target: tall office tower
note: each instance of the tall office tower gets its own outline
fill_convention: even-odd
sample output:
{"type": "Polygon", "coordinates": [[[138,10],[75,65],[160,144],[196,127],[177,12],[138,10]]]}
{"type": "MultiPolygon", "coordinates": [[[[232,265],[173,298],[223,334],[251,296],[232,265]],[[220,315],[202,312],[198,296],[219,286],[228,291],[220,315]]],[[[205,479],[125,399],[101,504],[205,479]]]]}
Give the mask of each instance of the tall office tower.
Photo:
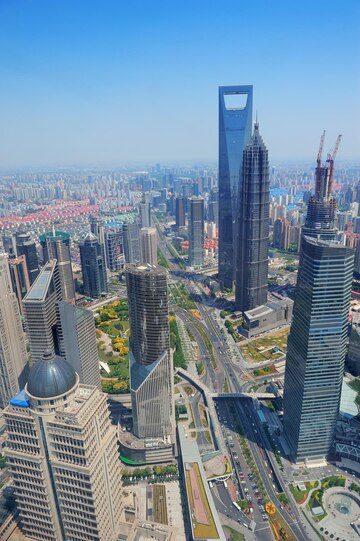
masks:
{"type": "Polygon", "coordinates": [[[26,259],[24,255],[16,257],[13,253],[10,253],[9,258],[9,266],[10,274],[13,290],[17,296],[19,305],[20,311],[22,311],[22,300],[25,295],[30,288],[30,283],[26,263],[26,259]]]}
{"type": "Polygon", "coordinates": [[[111,424],[105,395],[94,386],[79,384],[79,377],[65,360],[54,356],[50,351],[45,351],[42,359],[31,368],[25,391],[14,397],[4,411],[7,433],[7,464],[13,479],[14,492],[20,519],[20,526],[26,536],[33,540],[54,541],[76,540],[91,541],[114,541],[118,539],[121,510],[121,472],[116,439],[116,427],[111,424]]]}
{"type": "Polygon", "coordinates": [[[35,241],[31,239],[30,234],[23,232],[18,232],[16,235],[16,250],[17,256],[25,255],[30,284],[32,285],[39,273],[39,263],[35,241]]]}
{"type": "Polygon", "coordinates": [[[185,202],[183,197],[177,197],[175,201],[175,210],[176,228],[178,229],[185,226],[185,202]]]}
{"type": "Polygon", "coordinates": [[[354,275],[356,279],[359,279],[360,277],[360,239],[357,239],[356,244],[355,254],[354,271],[354,275]]]}
{"type": "Polygon", "coordinates": [[[189,248],[189,262],[191,266],[201,266],[204,262],[204,202],[203,198],[194,196],[189,199],[189,217],[188,226],[189,248]]]}
{"type": "Polygon", "coordinates": [[[327,456],[334,438],[335,425],[337,420],[344,368],[348,327],[349,306],[354,262],[354,250],[334,241],[326,241],[304,236],[296,289],[292,324],[288,340],[284,390],[284,432],[291,451],[292,459],[296,462],[323,460],[327,456]]]}
{"type": "Polygon", "coordinates": [[[157,233],[156,228],[152,227],[142,228],[140,231],[141,255],[141,262],[147,264],[153,265],[157,265],[157,233]]]}
{"type": "Polygon", "coordinates": [[[58,310],[58,302],[62,300],[62,291],[58,269],[56,260],[50,260],[45,264],[40,273],[23,300],[23,311],[25,318],[25,325],[30,347],[31,358],[34,363],[41,360],[44,349],[48,349],[53,352],[59,354],[64,355],[63,342],[58,310]]]}
{"type": "Polygon", "coordinates": [[[96,216],[90,216],[89,220],[91,233],[97,237],[100,243],[100,244],[104,245],[104,221],[100,218],[96,216]]]}
{"type": "Polygon", "coordinates": [[[88,233],[83,242],[79,245],[80,251],[81,264],[83,279],[84,291],[85,295],[94,298],[100,297],[103,293],[107,291],[107,280],[105,258],[104,248],[102,244],[100,244],[97,237],[92,233],[88,233]]]}
{"type": "Polygon", "coordinates": [[[21,320],[17,298],[12,288],[8,264],[8,256],[4,253],[0,255],[0,408],[5,407],[11,397],[24,385],[26,377],[27,359],[25,340],[21,320]]]}
{"type": "Polygon", "coordinates": [[[116,227],[111,229],[106,229],[104,234],[105,248],[106,265],[109,270],[113,272],[120,270],[121,266],[121,254],[120,250],[121,236],[120,232],[116,227]]]}
{"type": "Polygon", "coordinates": [[[101,390],[101,386],[99,364],[99,359],[96,338],[96,331],[93,313],[89,310],[76,306],[64,301],[59,303],[59,310],[62,333],[63,337],[65,358],[79,376],[81,383],[88,385],[93,385],[101,390]]]}
{"type": "Polygon", "coordinates": [[[137,223],[124,223],[123,226],[123,234],[124,254],[126,263],[134,264],[138,264],[140,261],[140,248],[139,227],[137,223]]]}
{"type": "Polygon", "coordinates": [[[44,263],[52,259],[56,259],[58,268],[62,292],[62,299],[71,302],[75,302],[75,289],[72,270],[70,250],[70,235],[67,233],[53,230],[52,232],[45,233],[39,237],[40,243],[42,247],[44,263]]]}
{"type": "Polygon", "coordinates": [[[325,136],[325,131],[321,138],[320,146],[317,158],[317,165],[315,175],[315,194],[311,196],[308,202],[308,206],[306,220],[302,232],[302,236],[319,237],[326,240],[332,240],[336,238],[336,228],[335,228],[337,204],[336,200],[332,195],[332,189],[334,170],[334,162],[340,142],[342,136],[339,136],[336,142],[334,151],[328,154],[324,167],[321,162],[323,145],[325,136]]]}
{"type": "Polygon", "coordinates": [[[142,201],[139,204],[139,206],[140,224],[142,228],[147,227],[151,227],[152,225],[151,210],[151,206],[149,201],[144,197],[142,201]]]}
{"type": "Polygon", "coordinates": [[[243,153],[242,185],[239,193],[238,226],[238,236],[236,276],[236,306],[238,310],[247,311],[267,303],[268,263],[269,227],[269,198],[270,194],[268,152],[259,132],[258,124],[256,122],[253,135],[250,141],[246,146],[243,153]]]}
{"type": "Polygon", "coordinates": [[[171,440],[174,428],[174,402],[172,357],[170,351],[170,340],[167,271],[162,267],[146,265],[126,265],[126,276],[129,307],[129,316],[131,332],[130,337],[130,383],[133,417],[133,433],[139,438],[154,438],[158,437],[171,440]]]}
{"type": "Polygon", "coordinates": [[[252,122],[252,108],[253,86],[225,86],[219,88],[219,259],[219,280],[223,287],[232,288],[235,277],[235,267],[236,231],[235,227],[238,195],[241,187],[243,151],[251,136],[252,122]]]}

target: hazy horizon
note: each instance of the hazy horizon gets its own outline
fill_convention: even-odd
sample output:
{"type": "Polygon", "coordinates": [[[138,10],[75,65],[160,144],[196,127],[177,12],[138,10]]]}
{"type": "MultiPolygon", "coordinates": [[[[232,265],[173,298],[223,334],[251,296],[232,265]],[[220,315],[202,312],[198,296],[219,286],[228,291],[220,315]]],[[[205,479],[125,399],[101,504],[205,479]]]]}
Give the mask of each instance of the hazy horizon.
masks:
{"type": "Polygon", "coordinates": [[[254,84],[254,114],[258,111],[261,132],[268,148],[271,162],[315,162],[321,131],[327,131],[324,153],[331,149],[339,132],[343,135],[337,161],[359,161],[360,89],[360,3],[355,0],[345,0],[341,5],[335,0],[304,1],[299,5],[292,4],[290,10],[285,0],[274,3],[261,0],[253,3],[230,0],[224,8],[220,2],[137,2],[130,4],[112,0],[51,3],[41,0],[35,3],[20,0],[0,3],[2,25],[0,55],[2,78],[0,90],[0,170],[99,164],[217,161],[218,121],[218,86],[230,84],[254,84]]]}

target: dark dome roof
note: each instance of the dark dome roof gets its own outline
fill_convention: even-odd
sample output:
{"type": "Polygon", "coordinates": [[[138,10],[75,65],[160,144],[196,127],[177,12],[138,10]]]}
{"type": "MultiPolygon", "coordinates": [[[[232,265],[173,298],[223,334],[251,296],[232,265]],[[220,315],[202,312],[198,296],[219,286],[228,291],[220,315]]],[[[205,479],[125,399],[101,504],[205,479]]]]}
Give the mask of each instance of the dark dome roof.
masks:
{"type": "Polygon", "coordinates": [[[76,374],[74,370],[64,359],[57,357],[50,351],[46,350],[41,361],[36,362],[30,371],[26,391],[34,397],[43,398],[49,398],[62,395],[74,387],[76,380],[76,374]]]}

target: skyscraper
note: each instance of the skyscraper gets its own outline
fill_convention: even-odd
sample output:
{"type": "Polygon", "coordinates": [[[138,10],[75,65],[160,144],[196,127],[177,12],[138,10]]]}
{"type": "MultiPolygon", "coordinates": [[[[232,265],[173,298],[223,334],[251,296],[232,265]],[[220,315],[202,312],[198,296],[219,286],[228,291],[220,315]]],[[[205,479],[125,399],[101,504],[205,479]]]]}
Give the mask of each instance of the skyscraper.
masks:
{"type": "Polygon", "coordinates": [[[20,309],[22,312],[22,300],[25,295],[30,288],[30,282],[27,269],[26,260],[24,255],[16,257],[14,253],[10,253],[9,258],[9,267],[11,279],[13,290],[17,296],[20,309]]]}
{"type": "Polygon", "coordinates": [[[26,259],[27,268],[30,282],[32,285],[40,271],[39,267],[39,263],[35,241],[31,239],[30,234],[23,232],[18,232],[16,235],[16,252],[18,256],[24,255],[26,259]]]}
{"type": "Polygon", "coordinates": [[[43,258],[45,263],[52,259],[56,259],[58,268],[63,300],[70,302],[75,302],[75,289],[72,270],[70,250],[70,236],[68,233],[52,230],[54,231],[45,233],[39,237],[43,252],[43,258]]]}
{"type": "Polygon", "coordinates": [[[53,352],[64,356],[62,335],[59,317],[58,306],[58,302],[63,300],[62,291],[57,264],[57,260],[50,260],[45,264],[40,273],[23,300],[23,311],[25,318],[25,325],[30,347],[31,358],[34,363],[41,359],[45,348],[53,352]]]}
{"type": "Polygon", "coordinates": [[[156,228],[152,227],[149,227],[140,229],[141,254],[141,262],[146,264],[157,265],[157,233],[156,228]]]}
{"type": "Polygon", "coordinates": [[[97,237],[100,244],[104,245],[104,221],[100,218],[96,216],[90,216],[89,220],[91,233],[97,237]]]}
{"type": "Polygon", "coordinates": [[[288,341],[284,391],[284,433],[291,451],[292,459],[296,462],[324,460],[327,456],[333,441],[335,426],[338,414],[344,367],[348,326],[349,307],[354,259],[354,251],[337,242],[304,237],[297,283],[292,323],[288,341]]]}
{"type": "Polygon", "coordinates": [[[232,288],[235,277],[235,258],[236,236],[235,224],[236,220],[238,194],[241,186],[242,161],[244,148],[251,136],[252,122],[252,108],[253,86],[224,86],[219,88],[219,279],[224,288],[232,288]]]}
{"type": "Polygon", "coordinates": [[[92,233],[88,233],[83,242],[79,245],[80,251],[81,265],[83,280],[84,291],[85,295],[94,298],[100,297],[103,293],[107,291],[107,282],[105,258],[104,247],[99,242],[97,237],[92,233]]]}
{"type": "Polygon", "coordinates": [[[189,262],[191,266],[202,266],[204,262],[204,202],[203,198],[194,196],[188,200],[190,205],[189,212],[188,230],[189,244],[189,262]]]}
{"type": "Polygon", "coordinates": [[[4,411],[7,432],[7,464],[13,479],[14,492],[20,519],[20,525],[25,535],[32,539],[51,541],[79,540],[88,541],[116,541],[120,533],[121,501],[121,472],[116,439],[116,427],[111,424],[105,395],[92,385],[79,385],[79,377],[65,360],[54,356],[50,351],[45,351],[42,359],[31,368],[25,391],[15,396],[4,411]]]}
{"type": "Polygon", "coordinates": [[[113,228],[109,229],[106,229],[104,234],[106,263],[107,267],[111,272],[115,272],[120,270],[121,266],[121,253],[120,249],[121,239],[121,234],[119,228],[113,228]]]}
{"type": "Polygon", "coordinates": [[[268,258],[269,232],[269,176],[268,153],[259,131],[258,125],[256,122],[253,135],[243,151],[242,176],[242,182],[238,200],[238,222],[236,280],[236,306],[238,310],[247,311],[267,303],[268,258]]]}
{"type": "Polygon", "coordinates": [[[138,264],[140,261],[140,248],[139,227],[137,223],[123,223],[123,239],[125,262],[127,263],[134,264],[138,264]]]}
{"type": "Polygon", "coordinates": [[[321,138],[320,147],[317,158],[317,165],[315,173],[315,194],[311,196],[308,202],[308,206],[306,220],[302,230],[302,236],[319,237],[326,240],[332,240],[336,238],[336,228],[335,228],[337,204],[336,200],[332,194],[332,189],[334,169],[334,162],[341,138],[339,135],[333,152],[328,154],[324,167],[321,162],[322,156],[322,151],[325,135],[325,131],[321,138]]]}
{"type": "Polygon", "coordinates": [[[93,385],[101,390],[98,350],[96,340],[96,331],[93,313],[89,310],[76,306],[62,300],[59,304],[60,319],[64,346],[64,350],[65,358],[79,376],[80,382],[86,385],[93,385]]]}
{"type": "Polygon", "coordinates": [[[175,210],[176,228],[178,229],[181,227],[185,227],[185,202],[183,197],[177,197],[175,200],[175,210]]]}
{"type": "Polygon", "coordinates": [[[142,228],[147,227],[151,227],[152,225],[151,211],[151,207],[150,203],[145,196],[144,196],[142,201],[139,203],[139,207],[140,223],[142,228]]]}
{"type": "Polygon", "coordinates": [[[27,358],[25,340],[20,315],[18,302],[15,294],[12,289],[8,264],[8,258],[7,254],[0,254],[0,408],[5,407],[11,397],[18,392],[25,383],[27,363],[27,358]]]}
{"type": "Polygon", "coordinates": [[[126,275],[129,306],[129,316],[131,332],[130,337],[130,383],[133,417],[133,432],[139,438],[161,437],[165,439],[171,438],[174,428],[174,403],[172,358],[170,352],[170,340],[167,271],[162,267],[146,265],[126,265],[126,275]]]}

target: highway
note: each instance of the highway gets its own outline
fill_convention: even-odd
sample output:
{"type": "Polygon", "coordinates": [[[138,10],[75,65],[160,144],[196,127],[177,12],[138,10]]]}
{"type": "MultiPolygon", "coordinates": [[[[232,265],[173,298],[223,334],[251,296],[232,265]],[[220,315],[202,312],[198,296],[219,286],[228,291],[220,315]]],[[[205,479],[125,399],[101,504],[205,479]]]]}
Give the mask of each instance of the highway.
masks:
{"type": "MultiPolygon", "coordinates": [[[[278,478],[282,480],[282,475],[274,460],[270,460],[268,454],[273,453],[266,449],[266,444],[258,418],[254,410],[251,399],[233,400],[238,413],[238,418],[241,422],[255,462],[269,497],[276,507],[278,512],[293,532],[294,540],[299,541],[307,541],[311,538],[306,534],[305,527],[301,520],[298,510],[291,497],[288,497],[291,509],[291,515],[286,511],[277,498],[277,492],[270,472],[272,468],[278,478]]],[[[213,315],[209,312],[213,310],[204,294],[200,293],[202,301],[195,304],[203,320],[195,322],[194,317],[190,313],[177,307],[176,311],[181,318],[190,327],[199,345],[202,355],[206,355],[200,333],[196,331],[195,323],[202,326],[209,338],[213,347],[213,351],[217,366],[217,370],[208,368],[211,362],[206,362],[210,377],[216,381],[215,386],[219,386],[218,376],[220,372],[227,379],[229,392],[241,393],[250,382],[242,380],[242,376],[248,373],[247,365],[240,355],[236,355],[236,363],[233,362],[234,354],[213,315]]],[[[257,504],[254,508],[254,518],[256,522],[256,538],[262,541],[268,541],[273,538],[268,524],[263,518],[257,504]]],[[[166,241],[160,238],[160,247],[170,266],[170,273],[177,273],[179,267],[169,259],[173,257],[168,250],[166,241]]],[[[222,493],[219,490],[219,496],[222,502],[222,506],[227,507],[226,516],[238,521],[239,514],[234,506],[229,508],[229,502],[221,497],[222,493]]],[[[195,296],[199,296],[199,286],[190,281],[193,273],[187,273],[187,278],[182,280],[189,292],[195,296]]],[[[234,433],[230,412],[219,419],[220,423],[226,430],[234,433]]],[[[237,456],[243,456],[239,444],[237,456]]],[[[287,495],[289,490],[284,485],[284,490],[287,495]]],[[[240,465],[246,470],[245,462],[240,465]]],[[[182,275],[186,277],[184,270],[182,275]]],[[[224,512],[223,507],[219,511],[224,512]]],[[[179,276],[175,276],[178,281],[179,276]]]]}

